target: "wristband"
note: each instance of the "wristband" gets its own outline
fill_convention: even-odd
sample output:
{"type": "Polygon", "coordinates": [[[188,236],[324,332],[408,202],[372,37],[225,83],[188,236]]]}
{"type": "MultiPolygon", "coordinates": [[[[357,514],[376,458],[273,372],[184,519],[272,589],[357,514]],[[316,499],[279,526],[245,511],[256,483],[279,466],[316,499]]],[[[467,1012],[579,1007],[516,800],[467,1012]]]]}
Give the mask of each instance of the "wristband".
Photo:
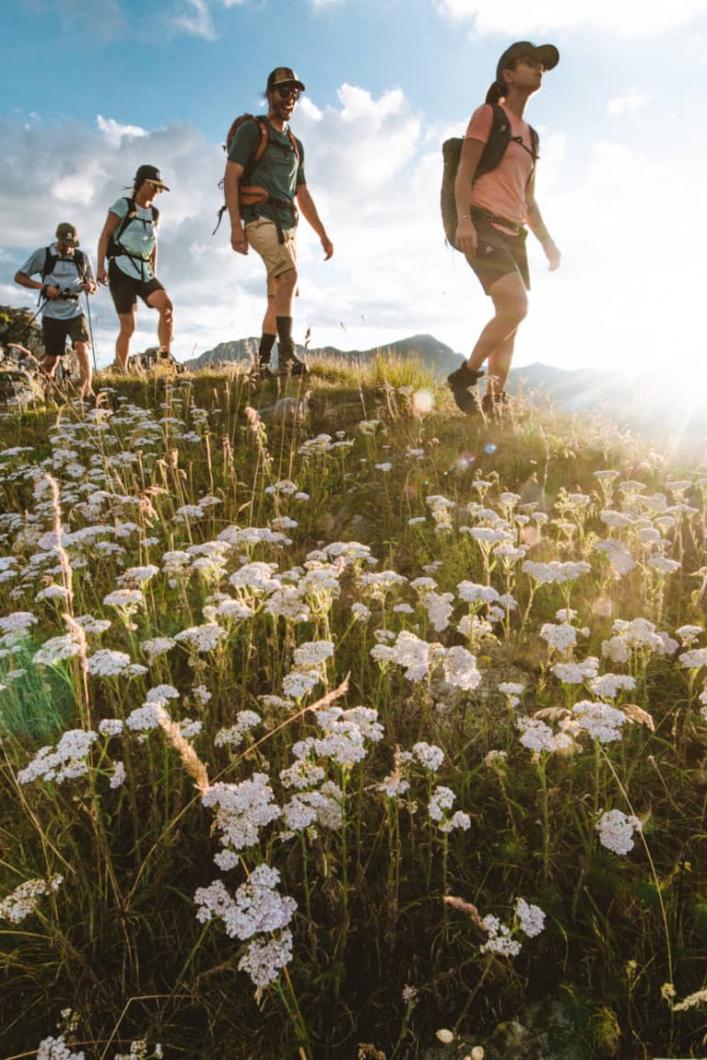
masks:
{"type": "Polygon", "coordinates": [[[47,291],[47,284],[43,284],[40,291],[41,297],[48,298],[47,291]]]}

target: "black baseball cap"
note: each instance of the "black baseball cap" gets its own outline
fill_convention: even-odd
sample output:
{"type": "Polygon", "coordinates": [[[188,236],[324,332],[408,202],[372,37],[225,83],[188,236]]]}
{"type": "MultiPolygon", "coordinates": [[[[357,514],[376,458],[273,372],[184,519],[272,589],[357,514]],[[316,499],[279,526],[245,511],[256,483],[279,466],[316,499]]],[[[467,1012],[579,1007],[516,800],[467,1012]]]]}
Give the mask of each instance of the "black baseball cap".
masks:
{"type": "Polygon", "coordinates": [[[303,93],[306,89],[304,83],[300,80],[292,69],[287,67],[277,67],[269,74],[267,82],[267,92],[281,86],[288,85],[296,87],[303,93]]]}
{"type": "Polygon", "coordinates": [[[514,43],[504,51],[498,62],[496,76],[498,82],[502,81],[502,70],[511,68],[517,60],[530,57],[533,61],[541,62],[545,71],[553,70],[559,62],[559,51],[553,44],[546,44],[538,46],[528,41],[521,41],[514,43]]]}
{"type": "Polygon", "coordinates": [[[148,180],[164,190],[170,191],[170,189],[163,181],[159,170],[156,166],[145,164],[139,167],[135,176],[135,184],[148,180]]]}

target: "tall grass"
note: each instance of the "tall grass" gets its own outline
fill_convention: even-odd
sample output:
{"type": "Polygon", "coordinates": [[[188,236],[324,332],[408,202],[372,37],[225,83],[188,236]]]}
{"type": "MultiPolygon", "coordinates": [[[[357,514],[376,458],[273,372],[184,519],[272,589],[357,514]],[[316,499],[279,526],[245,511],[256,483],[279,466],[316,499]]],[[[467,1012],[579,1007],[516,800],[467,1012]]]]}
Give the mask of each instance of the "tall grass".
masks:
{"type": "Polygon", "coordinates": [[[3,847],[0,864],[2,1056],[32,1055],[52,1035],[87,1057],[125,1056],[138,1038],[174,1057],[468,1056],[474,1046],[497,1058],[702,1056],[705,1021],[700,999],[679,1004],[705,987],[705,638],[707,484],[704,469],[678,468],[598,420],[572,418],[516,400],[502,423],[458,416],[419,365],[379,360],[365,367],[321,362],[307,382],[253,386],[239,371],[113,381],[97,411],[12,412],[0,421],[6,450],[0,459],[0,709],[3,847]],[[23,774],[42,746],[54,750],[69,729],[78,750],[51,769],[23,774]],[[11,896],[28,879],[42,884],[26,911],[11,896]],[[628,679],[613,689],[590,683],[606,673],[628,679]],[[575,706],[600,703],[595,726],[575,706]],[[245,926],[247,902],[260,910],[258,925],[245,926]],[[455,1039],[443,1047],[434,1033],[442,1027],[455,1039]]]}

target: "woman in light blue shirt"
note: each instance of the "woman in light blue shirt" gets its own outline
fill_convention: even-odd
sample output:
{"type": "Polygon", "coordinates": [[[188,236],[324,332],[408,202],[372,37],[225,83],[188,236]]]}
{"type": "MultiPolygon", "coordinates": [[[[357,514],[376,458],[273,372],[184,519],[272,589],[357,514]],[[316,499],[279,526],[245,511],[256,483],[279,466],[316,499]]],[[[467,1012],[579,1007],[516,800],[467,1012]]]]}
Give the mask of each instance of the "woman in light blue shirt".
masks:
{"type": "Polygon", "coordinates": [[[120,330],[116,342],[116,365],[122,372],[127,370],[130,340],[135,328],[138,295],[149,307],[159,311],[158,330],[159,353],[167,356],[171,349],[173,304],[156,275],[158,210],[152,203],[159,192],[170,190],[163,181],[157,166],[143,165],[137,169],[131,197],[121,197],[111,206],[98,244],[97,277],[99,283],[109,285],[120,323],[120,330]],[[109,263],[106,271],[106,258],[109,263]]]}

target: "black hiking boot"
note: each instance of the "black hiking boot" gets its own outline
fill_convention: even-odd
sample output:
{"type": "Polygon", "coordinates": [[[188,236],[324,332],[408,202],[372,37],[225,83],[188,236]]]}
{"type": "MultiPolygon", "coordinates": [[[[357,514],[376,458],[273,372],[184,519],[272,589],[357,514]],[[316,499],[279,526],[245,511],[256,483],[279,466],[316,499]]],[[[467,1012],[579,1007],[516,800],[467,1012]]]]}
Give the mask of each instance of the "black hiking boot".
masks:
{"type": "Polygon", "coordinates": [[[261,381],[265,381],[272,378],[274,374],[269,357],[267,360],[256,359],[252,365],[249,374],[250,380],[254,382],[261,381]]]}
{"type": "Polygon", "coordinates": [[[282,375],[301,376],[307,374],[309,370],[306,362],[297,356],[294,346],[294,342],[291,340],[288,342],[279,342],[278,346],[279,368],[279,373],[282,375]]]}
{"type": "Polygon", "coordinates": [[[461,366],[447,377],[447,383],[451,390],[457,407],[464,413],[471,414],[479,412],[479,406],[475,396],[468,390],[484,375],[484,371],[471,369],[465,361],[461,366]]]}

